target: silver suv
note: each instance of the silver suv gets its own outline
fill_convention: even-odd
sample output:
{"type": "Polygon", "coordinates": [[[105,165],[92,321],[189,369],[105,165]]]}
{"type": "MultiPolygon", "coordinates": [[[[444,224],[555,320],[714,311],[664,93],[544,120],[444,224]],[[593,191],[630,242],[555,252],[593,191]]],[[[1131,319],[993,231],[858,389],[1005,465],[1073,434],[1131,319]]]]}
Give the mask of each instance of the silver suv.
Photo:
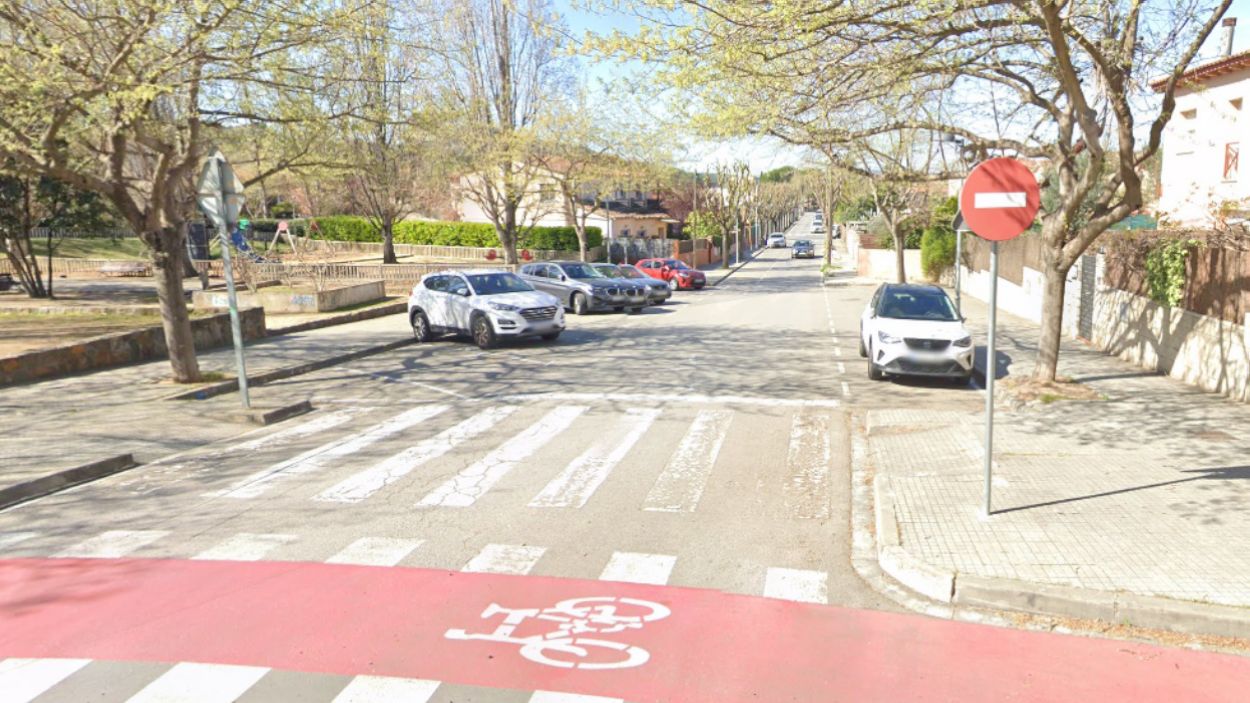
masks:
{"type": "Polygon", "coordinates": [[[607,278],[595,269],[591,264],[572,261],[554,261],[526,264],[521,269],[521,277],[535,288],[556,297],[564,307],[580,315],[596,311],[611,310],[636,312],[648,303],[647,289],[643,286],[607,278]]]}
{"type": "Polygon", "coordinates": [[[547,294],[536,290],[514,273],[496,269],[487,270],[447,271],[427,275],[414,287],[408,302],[408,313],[414,336],[418,342],[430,342],[439,333],[468,333],[482,350],[493,348],[501,338],[520,338],[538,336],[547,341],[556,340],[565,327],[563,311],[559,301],[547,294]]]}

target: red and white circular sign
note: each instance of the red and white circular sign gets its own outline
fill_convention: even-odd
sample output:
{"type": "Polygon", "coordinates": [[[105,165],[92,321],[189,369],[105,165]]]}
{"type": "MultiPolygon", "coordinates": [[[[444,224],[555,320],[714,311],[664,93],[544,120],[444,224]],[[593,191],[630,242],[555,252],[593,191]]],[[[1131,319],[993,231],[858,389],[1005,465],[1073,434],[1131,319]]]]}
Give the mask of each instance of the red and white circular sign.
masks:
{"type": "Polygon", "coordinates": [[[1018,160],[1004,157],[987,160],[977,165],[965,181],[960,194],[960,210],[967,228],[979,236],[990,241],[1005,241],[1019,236],[1033,224],[1040,205],[1040,190],[1036,179],[1030,170],[1018,160]]]}

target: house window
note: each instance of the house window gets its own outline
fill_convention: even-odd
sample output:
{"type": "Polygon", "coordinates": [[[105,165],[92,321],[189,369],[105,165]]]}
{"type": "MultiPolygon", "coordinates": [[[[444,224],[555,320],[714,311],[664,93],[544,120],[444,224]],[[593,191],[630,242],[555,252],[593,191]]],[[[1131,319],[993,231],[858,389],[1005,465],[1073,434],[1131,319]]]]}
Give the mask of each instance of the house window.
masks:
{"type": "Polygon", "coordinates": [[[1239,143],[1226,143],[1224,153],[1223,178],[1226,181],[1234,181],[1238,179],[1239,163],[1239,143]]]}

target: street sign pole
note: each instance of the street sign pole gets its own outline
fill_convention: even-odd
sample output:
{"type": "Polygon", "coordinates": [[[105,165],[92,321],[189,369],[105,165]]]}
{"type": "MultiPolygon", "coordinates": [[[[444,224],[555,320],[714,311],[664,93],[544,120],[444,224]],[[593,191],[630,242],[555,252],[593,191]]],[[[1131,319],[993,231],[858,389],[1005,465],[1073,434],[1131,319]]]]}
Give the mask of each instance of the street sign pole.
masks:
{"type": "Polygon", "coordinates": [[[221,246],[224,276],[226,281],[228,303],[236,365],[238,384],[242,404],[245,409],[251,407],[243,346],[243,339],[239,315],[235,282],[232,268],[228,230],[228,208],[226,202],[227,186],[223,161],[215,158],[221,196],[221,209],[218,221],[218,232],[221,246]]]}
{"type": "Polygon", "coordinates": [[[987,342],[986,375],[986,415],[984,469],[984,511],[986,518],[992,514],[993,432],[994,410],[994,389],[997,369],[996,358],[996,336],[998,261],[998,242],[992,240],[990,250],[989,329],[987,342]]]}
{"type": "Polygon", "coordinates": [[[956,229],[956,250],[955,273],[955,286],[957,314],[962,318],[961,294],[961,271],[962,249],[962,229],[956,229]]]}

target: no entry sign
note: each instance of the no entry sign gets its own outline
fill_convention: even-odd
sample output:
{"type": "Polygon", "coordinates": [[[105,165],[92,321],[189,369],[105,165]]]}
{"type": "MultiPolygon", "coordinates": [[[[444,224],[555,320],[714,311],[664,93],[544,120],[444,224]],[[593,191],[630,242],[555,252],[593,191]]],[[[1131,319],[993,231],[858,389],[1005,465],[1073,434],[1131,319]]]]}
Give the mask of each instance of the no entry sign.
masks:
{"type": "Polygon", "coordinates": [[[960,211],[968,228],[982,238],[993,241],[1004,241],[1017,237],[1032,225],[1040,205],[1040,190],[1035,177],[1025,165],[1013,158],[996,158],[979,163],[967,178],[960,193],[960,211]]]}

